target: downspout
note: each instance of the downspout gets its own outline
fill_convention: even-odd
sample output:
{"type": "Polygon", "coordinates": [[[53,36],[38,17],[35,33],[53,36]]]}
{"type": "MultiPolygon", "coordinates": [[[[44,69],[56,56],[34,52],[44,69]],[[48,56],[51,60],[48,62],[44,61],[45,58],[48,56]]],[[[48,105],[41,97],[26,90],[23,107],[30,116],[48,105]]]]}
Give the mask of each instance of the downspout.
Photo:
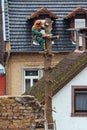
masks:
{"type": "Polygon", "coordinates": [[[1,9],[2,17],[1,15],[2,19],[1,18],[2,22],[2,41],[1,46],[2,44],[2,63],[4,66],[4,56],[5,44],[4,42],[6,38],[5,31],[5,14],[4,10],[5,12],[4,4],[4,0],[1,0],[1,9]]]}
{"type": "Polygon", "coordinates": [[[5,3],[4,5],[5,0],[1,0],[2,8],[2,17],[3,29],[3,37],[4,41],[6,41],[6,37],[5,28],[5,3]]]}
{"type": "Polygon", "coordinates": [[[8,68],[8,64],[10,56],[10,51],[8,51],[7,54],[5,65],[6,78],[6,95],[8,95],[8,90],[7,86],[8,78],[7,80],[8,75],[7,68],[8,68]]]}
{"type": "MultiPolygon", "coordinates": [[[[4,59],[5,47],[6,34],[5,33],[5,6],[4,2],[6,1],[2,0],[1,0],[1,4],[2,16],[2,37],[3,41],[2,50],[2,61],[3,59],[2,63],[5,67],[4,59]]],[[[6,67],[5,70],[5,95],[7,93],[6,86],[6,67]]]]}
{"type": "MultiPolygon", "coordinates": [[[[6,39],[6,34],[5,21],[5,15],[6,11],[5,13],[6,9],[5,11],[5,5],[7,9],[7,7],[8,1],[6,0],[1,0],[2,8],[2,13],[3,27],[3,39],[5,43],[6,39]]],[[[7,71],[9,59],[10,57],[10,50],[9,50],[5,53],[7,53],[6,59],[4,64],[5,68],[6,76],[6,96],[8,94],[8,90],[7,86],[8,78],[7,80],[8,75],[7,71]]],[[[3,47],[3,53],[4,53],[6,49],[5,48],[5,44],[3,47]]],[[[8,18],[8,23],[9,23],[9,19],[8,18]]],[[[8,24],[8,25],[9,25],[9,24],[8,24]]]]}

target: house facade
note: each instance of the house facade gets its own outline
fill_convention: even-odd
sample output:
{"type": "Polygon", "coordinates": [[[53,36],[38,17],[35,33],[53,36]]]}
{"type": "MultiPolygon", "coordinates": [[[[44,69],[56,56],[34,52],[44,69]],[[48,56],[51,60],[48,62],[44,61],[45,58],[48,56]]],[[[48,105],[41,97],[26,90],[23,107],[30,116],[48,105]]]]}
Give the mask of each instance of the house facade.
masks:
{"type": "MultiPolygon", "coordinates": [[[[52,34],[55,35],[59,35],[60,37],[59,39],[55,39],[53,42],[52,47],[52,51],[54,55],[52,59],[52,66],[54,66],[59,62],[67,55],[74,50],[76,46],[76,41],[78,44],[78,38],[75,31],[72,32],[71,27],[72,19],[76,18],[73,16],[80,14],[84,15],[85,18],[86,14],[86,1],[76,2],[74,0],[70,1],[54,1],[50,0],[49,2],[44,0],[43,2],[40,0],[36,2],[37,1],[24,0],[20,0],[20,2],[15,0],[5,0],[3,1],[2,1],[4,9],[4,14],[3,12],[4,20],[3,18],[4,25],[3,27],[5,47],[5,55],[6,77],[6,94],[14,95],[15,94],[20,94],[24,93],[27,89],[36,83],[38,79],[40,79],[44,74],[44,67],[43,52],[40,46],[41,45],[37,45],[33,44],[32,33],[31,29],[33,24],[36,19],[44,20],[47,17],[51,18],[53,22],[53,27],[52,34]],[[73,40],[72,35],[74,33],[75,41],[73,40]],[[74,9],[77,9],[76,10],[75,14],[73,14],[74,9]],[[81,9],[78,10],[78,6],[79,8],[81,5],[81,9]],[[72,15],[69,15],[69,13],[72,13],[72,15]],[[72,8],[67,8],[70,7],[72,8]]],[[[86,46],[87,45],[85,45],[81,51],[85,50],[86,46]]],[[[82,31],[82,35],[84,33],[84,29],[80,31],[82,31]]],[[[84,44],[87,42],[84,39],[85,43],[84,44]]],[[[75,49],[79,49],[79,47],[78,47],[75,49]]],[[[83,22],[84,24],[84,20],[82,20],[83,22]]],[[[83,28],[85,27],[81,27],[81,29],[83,28]]]]}
{"type": "Polygon", "coordinates": [[[80,130],[84,129],[85,130],[87,129],[87,124],[86,126],[87,122],[87,79],[86,81],[87,73],[87,67],[86,67],[77,75],[68,83],[57,93],[54,95],[52,100],[53,104],[52,103],[53,107],[53,110],[55,110],[55,112],[53,112],[53,117],[56,123],[56,126],[57,130],[59,129],[62,130],[70,129],[71,130],[80,130]]]}
{"type": "MultiPolygon", "coordinates": [[[[68,129],[75,130],[87,129],[87,124],[86,126],[87,120],[87,79],[86,81],[87,73],[87,52],[75,52],[71,53],[62,59],[53,69],[50,75],[50,82],[51,80],[50,88],[52,88],[52,95],[53,93],[52,102],[52,112],[54,124],[54,127],[56,127],[56,130],[61,129],[59,130],[64,130],[68,129]]],[[[42,83],[47,81],[45,80],[44,82],[44,78],[40,80],[39,80],[36,85],[33,86],[32,89],[29,90],[25,92],[25,96],[26,95],[30,94],[35,96],[41,103],[45,101],[45,88],[43,84],[45,83],[42,83]]],[[[51,107],[48,107],[48,112],[50,108],[51,107]]]]}

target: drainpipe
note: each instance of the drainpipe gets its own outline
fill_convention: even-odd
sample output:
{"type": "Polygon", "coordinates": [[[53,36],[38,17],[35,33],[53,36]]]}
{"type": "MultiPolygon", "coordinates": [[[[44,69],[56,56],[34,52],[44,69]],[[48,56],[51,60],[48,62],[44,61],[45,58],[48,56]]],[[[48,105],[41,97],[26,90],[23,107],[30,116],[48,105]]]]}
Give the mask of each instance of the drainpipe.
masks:
{"type": "MultiPolygon", "coordinates": [[[[3,30],[3,40],[6,41],[6,34],[5,29],[6,31],[5,24],[5,5],[6,7],[5,2],[5,0],[1,0],[2,10],[2,16],[3,30]]],[[[6,51],[7,55],[6,60],[4,64],[5,64],[5,68],[6,76],[6,95],[8,92],[7,86],[8,78],[7,80],[8,75],[7,70],[9,60],[10,54],[10,49],[7,53],[6,51]]],[[[5,51],[5,45],[4,43],[3,50],[3,54],[5,51]]],[[[7,0],[6,1],[6,5],[7,4],[7,0]]]]}
{"type": "Polygon", "coordinates": [[[5,65],[6,78],[6,96],[8,94],[8,90],[7,85],[8,79],[7,78],[8,76],[7,69],[10,56],[10,51],[8,51],[7,54],[5,65]]]}
{"type": "Polygon", "coordinates": [[[1,0],[2,10],[2,17],[3,29],[3,36],[4,42],[6,39],[5,26],[5,3],[4,5],[5,1],[3,0],[1,0]]]}
{"type": "Polygon", "coordinates": [[[2,52],[1,51],[2,55],[1,53],[2,56],[2,63],[4,66],[4,49],[5,47],[4,40],[6,36],[5,35],[5,16],[4,9],[5,11],[4,6],[4,0],[1,0],[1,12],[2,16],[1,14],[2,20],[1,18],[2,22],[1,21],[2,25],[2,29],[1,27],[2,33],[2,42],[1,40],[2,44],[1,42],[2,52]]]}
{"type": "MultiPolygon", "coordinates": [[[[2,0],[1,0],[1,4],[2,16],[2,26],[3,30],[2,28],[3,32],[3,37],[2,35],[3,39],[4,42],[6,40],[5,27],[5,6],[4,2],[6,1],[2,0]]],[[[3,43],[3,50],[2,48],[3,53],[2,51],[3,54],[4,55],[5,46],[3,41],[3,43]]],[[[6,66],[5,68],[5,73],[6,71],[6,66]]],[[[3,63],[4,65],[5,67],[5,63],[3,63]]],[[[5,92],[6,94],[6,90],[5,88],[5,92]]],[[[6,86],[6,85],[5,84],[5,86],[6,86]]],[[[3,57],[4,57],[4,56],[3,56],[3,57]]]]}

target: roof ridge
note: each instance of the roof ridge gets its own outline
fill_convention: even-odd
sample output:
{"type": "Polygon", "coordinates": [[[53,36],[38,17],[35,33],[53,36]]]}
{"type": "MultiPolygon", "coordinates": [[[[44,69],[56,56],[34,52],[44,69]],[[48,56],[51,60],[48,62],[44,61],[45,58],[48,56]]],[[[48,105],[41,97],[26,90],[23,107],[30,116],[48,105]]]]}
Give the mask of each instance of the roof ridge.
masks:
{"type": "Polygon", "coordinates": [[[87,12],[87,10],[84,8],[80,6],[76,8],[70,12],[65,16],[64,17],[65,19],[70,18],[76,14],[77,12],[81,11],[85,11],[86,14],[87,12]]]}

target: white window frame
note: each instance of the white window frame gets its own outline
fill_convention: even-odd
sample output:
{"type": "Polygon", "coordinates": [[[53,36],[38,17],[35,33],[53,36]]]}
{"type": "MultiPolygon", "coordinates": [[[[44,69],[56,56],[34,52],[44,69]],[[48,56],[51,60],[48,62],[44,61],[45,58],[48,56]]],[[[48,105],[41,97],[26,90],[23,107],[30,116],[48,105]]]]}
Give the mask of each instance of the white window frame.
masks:
{"type": "MultiPolygon", "coordinates": [[[[84,19],[75,19],[74,22],[75,29],[78,29],[86,27],[86,20],[84,19]]],[[[83,37],[79,36],[79,46],[82,46],[82,38],[83,37]]],[[[74,41],[76,41],[76,31],[74,34],[74,41]]]]}
{"type": "Polygon", "coordinates": [[[44,73],[43,67],[24,67],[23,70],[23,92],[27,91],[26,90],[25,81],[26,79],[30,79],[30,83],[31,81],[30,86],[31,88],[33,85],[33,79],[38,79],[38,80],[43,77],[44,73]],[[27,71],[27,70],[31,71],[35,71],[33,70],[38,71],[38,76],[27,76],[25,75],[25,71],[27,71]]]}

